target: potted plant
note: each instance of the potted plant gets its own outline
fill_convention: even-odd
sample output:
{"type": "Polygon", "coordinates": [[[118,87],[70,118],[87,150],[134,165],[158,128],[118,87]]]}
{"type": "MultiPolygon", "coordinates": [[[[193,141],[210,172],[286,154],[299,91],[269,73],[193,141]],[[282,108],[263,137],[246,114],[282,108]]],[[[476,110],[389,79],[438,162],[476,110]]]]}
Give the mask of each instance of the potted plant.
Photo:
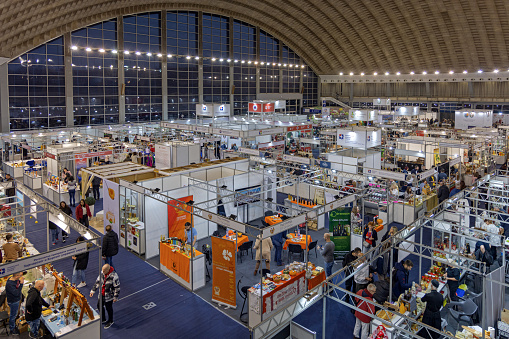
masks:
{"type": "Polygon", "coordinates": [[[85,198],[85,202],[89,207],[91,213],[93,218],[95,216],[94,211],[94,205],[96,201],[94,197],[90,196],[89,196],[85,198]]]}

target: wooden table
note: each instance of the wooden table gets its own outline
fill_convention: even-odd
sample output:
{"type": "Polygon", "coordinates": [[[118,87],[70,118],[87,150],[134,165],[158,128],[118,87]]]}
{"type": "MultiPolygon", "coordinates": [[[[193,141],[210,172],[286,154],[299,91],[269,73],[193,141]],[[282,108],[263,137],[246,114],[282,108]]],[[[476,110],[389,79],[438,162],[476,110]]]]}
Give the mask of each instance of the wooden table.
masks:
{"type": "Polygon", "coordinates": [[[284,250],[287,250],[289,244],[295,244],[300,245],[303,250],[307,250],[307,246],[305,245],[308,245],[312,242],[310,235],[306,235],[305,238],[302,234],[298,242],[295,239],[296,235],[293,233],[288,234],[293,236],[293,238],[289,239],[286,240],[283,247],[284,250]],[[307,244],[306,243],[306,237],[307,239],[307,244]]]}

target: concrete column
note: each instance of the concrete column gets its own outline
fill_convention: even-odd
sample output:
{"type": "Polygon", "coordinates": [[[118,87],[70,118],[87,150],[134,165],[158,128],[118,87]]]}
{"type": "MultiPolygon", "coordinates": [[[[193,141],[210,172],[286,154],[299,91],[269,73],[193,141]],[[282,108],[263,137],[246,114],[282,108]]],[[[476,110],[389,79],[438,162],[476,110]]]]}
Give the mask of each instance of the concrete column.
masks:
{"type": "Polygon", "coordinates": [[[119,16],[117,19],[117,27],[118,59],[118,78],[119,94],[119,123],[122,124],[126,122],[125,109],[125,83],[124,56],[123,21],[123,17],[119,16]]]}
{"type": "Polygon", "coordinates": [[[162,9],[161,18],[161,52],[163,55],[161,62],[161,68],[162,74],[161,78],[162,86],[162,120],[164,121],[168,120],[168,93],[167,70],[167,11],[162,9]]]}
{"type": "Polygon", "coordinates": [[[64,66],[65,88],[66,117],[66,127],[70,127],[74,126],[74,115],[73,92],[73,80],[72,59],[71,40],[71,36],[70,32],[64,34],[64,66]]]}

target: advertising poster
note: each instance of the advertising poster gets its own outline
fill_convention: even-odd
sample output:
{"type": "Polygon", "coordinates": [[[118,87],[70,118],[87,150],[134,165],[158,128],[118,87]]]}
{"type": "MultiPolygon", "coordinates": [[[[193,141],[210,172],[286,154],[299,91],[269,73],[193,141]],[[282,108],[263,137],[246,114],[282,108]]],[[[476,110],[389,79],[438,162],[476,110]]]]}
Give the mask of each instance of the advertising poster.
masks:
{"type": "Polygon", "coordinates": [[[435,149],[434,150],[434,164],[435,166],[440,164],[441,162],[439,151],[439,149],[437,148],[435,149]]]}
{"type": "Polygon", "coordinates": [[[168,205],[168,238],[175,237],[182,240],[186,239],[185,238],[185,223],[188,222],[192,223],[192,207],[186,204],[186,203],[194,199],[192,195],[190,196],[184,197],[177,200],[171,200],[168,205]],[[189,211],[189,213],[184,211],[184,210],[189,211]]]}
{"type": "Polygon", "coordinates": [[[119,235],[119,226],[120,222],[119,217],[119,185],[116,183],[105,179],[103,182],[103,207],[104,211],[103,218],[104,231],[107,225],[111,225],[112,229],[119,235]]]}
{"type": "Polygon", "coordinates": [[[345,256],[350,250],[350,243],[351,229],[350,225],[351,215],[351,208],[342,207],[329,212],[329,232],[332,233],[331,241],[335,244],[334,254],[335,258],[341,258],[345,256]]]}
{"type": "Polygon", "coordinates": [[[235,270],[236,252],[236,242],[217,237],[211,237],[212,243],[212,274],[213,278],[212,283],[212,301],[216,302],[222,305],[230,306],[236,308],[235,270]]]}

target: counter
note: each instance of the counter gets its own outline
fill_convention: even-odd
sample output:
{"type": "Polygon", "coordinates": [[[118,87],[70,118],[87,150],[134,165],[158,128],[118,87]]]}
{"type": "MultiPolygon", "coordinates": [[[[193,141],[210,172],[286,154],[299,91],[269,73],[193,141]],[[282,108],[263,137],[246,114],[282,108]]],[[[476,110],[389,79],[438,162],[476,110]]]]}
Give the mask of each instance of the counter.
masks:
{"type": "MultiPolygon", "coordinates": [[[[67,185],[61,184],[59,189],[49,185],[46,183],[42,184],[43,195],[58,206],[62,200],[68,205],[70,205],[70,198],[69,193],[67,189],[67,185]]],[[[78,204],[80,199],[79,187],[77,186],[76,190],[75,195],[76,204],[78,204]]]]}
{"type": "Polygon", "coordinates": [[[190,257],[179,251],[176,246],[165,243],[159,243],[160,257],[160,270],[174,280],[190,290],[196,290],[205,286],[206,281],[205,278],[205,255],[195,249],[196,256],[194,256],[192,262],[190,257]],[[191,268],[193,280],[191,285],[190,274],[191,268]]]}
{"type": "Polygon", "coordinates": [[[143,222],[139,221],[133,223],[128,221],[127,228],[128,226],[127,233],[127,248],[131,250],[140,255],[145,254],[145,226],[143,222]]]}
{"type": "Polygon", "coordinates": [[[425,213],[426,209],[425,207],[426,203],[424,202],[418,205],[412,205],[406,204],[402,202],[394,202],[394,214],[393,212],[394,218],[394,222],[400,223],[405,225],[409,225],[419,218],[425,213]]]}
{"type": "Polygon", "coordinates": [[[19,178],[23,177],[24,170],[24,166],[20,165],[25,163],[21,161],[13,161],[11,162],[4,162],[3,165],[3,169],[5,173],[5,174],[9,174],[14,178],[19,178]]]}
{"type": "Polygon", "coordinates": [[[23,175],[23,184],[33,190],[42,188],[42,176],[35,175],[35,176],[29,174],[25,172],[23,175]]]}
{"type": "Polygon", "coordinates": [[[65,323],[56,320],[50,323],[50,319],[56,315],[54,314],[49,315],[41,317],[41,321],[52,335],[53,337],[58,338],[64,337],[69,338],[87,338],[97,337],[98,333],[100,333],[100,326],[99,315],[92,307],[91,309],[94,315],[94,319],[89,319],[85,312],[81,326],[77,326],[78,322],[73,320],[66,326],[65,323]]]}

